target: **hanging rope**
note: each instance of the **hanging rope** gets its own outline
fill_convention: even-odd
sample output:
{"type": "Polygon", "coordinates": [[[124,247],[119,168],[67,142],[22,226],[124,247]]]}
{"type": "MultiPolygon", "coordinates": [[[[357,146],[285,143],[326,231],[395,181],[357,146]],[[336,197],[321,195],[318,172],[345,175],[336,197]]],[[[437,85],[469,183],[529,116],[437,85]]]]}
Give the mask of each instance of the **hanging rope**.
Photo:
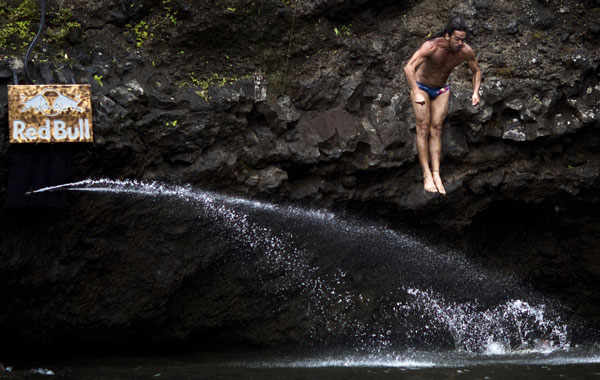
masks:
{"type": "Polygon", "coordinates": [[[297,4],[298,0],[295,0],[294,6],[294,10],[291,29],[290,34],[288,47],[286,56],[286,60],[284,74],[282,92],[282,94],[285,94],[285,90],[287,79],[287,75],[289,64],[290,55],[295,25],[295,21],[297,10],[297,4]]]}
{"type": "Polygon", "coordinates": [[[34,83],[30,76],[28,68],[29,57],[32,51],[43,31],[44,24],[45,20],[46,6],[46,0],[41,0],[41,10],[40,23],[38,31],[35,37],[29,46],[26,53],[24,61],[24,69],[26,78],[30,84],[34,83]]]}

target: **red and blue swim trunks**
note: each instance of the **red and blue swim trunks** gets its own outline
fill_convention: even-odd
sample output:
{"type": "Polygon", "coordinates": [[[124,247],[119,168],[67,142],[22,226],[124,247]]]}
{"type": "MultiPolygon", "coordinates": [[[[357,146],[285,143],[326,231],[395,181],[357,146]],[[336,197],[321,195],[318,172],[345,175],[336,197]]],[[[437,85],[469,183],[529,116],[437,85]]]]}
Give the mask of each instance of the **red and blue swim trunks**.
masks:
{"type": "Polygon", "coordinates": [[[431,100],[435,99],[438,96],[449,91],[450,89],[449,85],[447,83],[446,85],[439,88],[433,88],[426,85],[422,83],[417,81],[418,88],[426,92],[429,96],[431,100]]]}

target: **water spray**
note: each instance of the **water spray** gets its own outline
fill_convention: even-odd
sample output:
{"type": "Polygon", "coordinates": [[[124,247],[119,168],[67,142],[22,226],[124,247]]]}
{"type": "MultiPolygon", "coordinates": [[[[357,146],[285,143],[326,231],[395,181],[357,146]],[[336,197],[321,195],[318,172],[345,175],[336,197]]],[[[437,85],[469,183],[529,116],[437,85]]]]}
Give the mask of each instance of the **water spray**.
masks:
{"type": "MultiPolygon", "coordinates": [[[[515,297],[487,303],[476,299],[457,301],[442,293],[431,288],[430,272],[460,275],[459,283],[464,284],[474,281],[477,288],[510,287],[504,277],[497,279],[490,273],[462,260],[459,253],[449,255],[421,243],[413,237],[401,234],[378,225],[368,225],[323,212],[316,212],[290,206],[281,206],[157,182],[147,183],[135,180],[88,179],[76,182],[48,187],[26,192],[30,194],[57,191],[78,191],[174,198],[191,205],[225,231],[228,239],[242,247],[237,258],[257,279],[256,285],[264,291],[264,296],[273,297],[282,302],[291,294],[301,295],[305,312],[314,320],[309,332],[313,341],[325,340],[332,336],[344,336],[360,352],[385,353],[406,342],[414,341],[426,347],[438,347],[450,333],[456,352],[481,353],[492,355],[520,352],[550,352],[556,350],[568,350],[570,346],[568,327],[557,314],[548,310],[542,301],[529,301],[521,292],[515,297]],[[323,273],[314,263],[314,251],[294,242],[301,239],[302,223],[323,230],[327,236],[338,241],[341,249],[347,243],[354,247],[362,243],[347,238],[379,242],[403,265],[390,268],[408,285],[387,291],[377,312],[377,325],[356,317],[355,311],[369,306],[372,300],[362,294],[360,288],[350,290],[344,269],[323,273]],[[253,221],[252,210],[273,213],[277,220],[285,219],[291,224],[301,226],[293,234],[271,228],[268,223],[253,221]],[[422,275],[415,274],[414,269],[418,264],[422,275]]],[[[371,258],[378,248],[368,243],[363,253],[371,258]]]]}

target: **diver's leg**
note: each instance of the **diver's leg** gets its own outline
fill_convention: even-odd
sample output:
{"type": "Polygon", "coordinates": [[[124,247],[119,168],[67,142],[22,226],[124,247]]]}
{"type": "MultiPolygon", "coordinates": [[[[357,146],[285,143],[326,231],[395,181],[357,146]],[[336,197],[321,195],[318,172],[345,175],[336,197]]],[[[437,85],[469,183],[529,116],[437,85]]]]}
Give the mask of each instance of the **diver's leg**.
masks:
{"type": "Polygon", "coordinates": [[[419,104],[414,101],[415,95],[411,89],[411,99],[416,121],[416,144],[418,155],[420,165],[421,165],[424,182],[424,190],[431,192],[437,192],[437,189],[435,185],[429,165],[429,134],[431,117],[430,116],[430,100],[428,94],[419,89],[425,100],[425,104],[419,104]]]}
{"type": "Polygon", "coordinates": [[[440,174],[441,146],[442,127],[448,111],[448,105],[450,94],[450,92],[446,92],[441,94],[431,101],[431,126],[429,132],[429,153],[431,157],[431,168],[433,180],[438,191],[442,194],[446,194],[440,174]]]}

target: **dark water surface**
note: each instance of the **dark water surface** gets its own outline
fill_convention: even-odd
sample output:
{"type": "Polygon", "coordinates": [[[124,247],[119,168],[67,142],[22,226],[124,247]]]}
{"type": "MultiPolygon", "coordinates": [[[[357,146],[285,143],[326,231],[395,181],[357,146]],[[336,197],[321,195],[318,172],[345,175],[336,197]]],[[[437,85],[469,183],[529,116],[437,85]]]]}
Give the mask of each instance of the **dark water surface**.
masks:
{"type": "Polygon", "coordinates": [[[0,375],[0,378],[15,379],[99,379],[131,380],[140,379],[304,379],[325,379],[329,380],[344,379],[600,379],[600,350],[592,348],[577,348],[550,352],[527,352],[498,355],[465,353],[456,351],[440,352],[408,352],[400,354],[370,355],[342,355],[323,354],[317,355],[287,354],[268,352],[200,353],[186,356],[71,358],[67,361],[58,360],[38,363],[34,366],[19,368],[15,366],[10,374],[0,375]]]}

